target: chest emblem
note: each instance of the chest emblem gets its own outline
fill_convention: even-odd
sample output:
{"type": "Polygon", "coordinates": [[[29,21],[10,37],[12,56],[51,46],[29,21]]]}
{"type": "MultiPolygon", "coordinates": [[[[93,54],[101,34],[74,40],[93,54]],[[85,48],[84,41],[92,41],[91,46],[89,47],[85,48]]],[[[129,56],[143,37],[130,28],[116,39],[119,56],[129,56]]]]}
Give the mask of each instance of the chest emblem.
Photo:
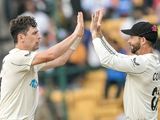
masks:
{"type": "Polygon", "coordinates": [[[38,82],[34,79],[30,82],[30,86],[33,88],[37,88],[38,86],[38,82]]]}

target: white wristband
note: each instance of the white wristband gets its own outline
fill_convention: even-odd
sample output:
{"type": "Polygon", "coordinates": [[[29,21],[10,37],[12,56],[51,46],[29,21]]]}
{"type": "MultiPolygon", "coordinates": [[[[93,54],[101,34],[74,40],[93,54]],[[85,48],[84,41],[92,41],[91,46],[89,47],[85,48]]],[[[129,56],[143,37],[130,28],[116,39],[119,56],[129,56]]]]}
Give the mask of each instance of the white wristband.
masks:
{"type": "Polygon", "coordinates": [[[71,50],[75,50],[78,46],[81,41],[82,38],[78,37],[78,39],[74,41],[70,47],[71,50]]]}

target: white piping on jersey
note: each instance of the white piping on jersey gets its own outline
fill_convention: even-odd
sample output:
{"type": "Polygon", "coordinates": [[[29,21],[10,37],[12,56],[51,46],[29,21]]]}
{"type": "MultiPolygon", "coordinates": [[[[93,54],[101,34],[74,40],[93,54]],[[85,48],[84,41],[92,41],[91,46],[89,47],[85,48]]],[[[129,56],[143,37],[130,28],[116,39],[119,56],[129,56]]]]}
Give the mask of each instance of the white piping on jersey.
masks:
{"type": "Polygon", "coordinates": [[[112,54],[116,55],[115,52],[110,49],[102,39],[101,40],[100,38],[101,42],[106,49],[110,54],[112,54]]]}

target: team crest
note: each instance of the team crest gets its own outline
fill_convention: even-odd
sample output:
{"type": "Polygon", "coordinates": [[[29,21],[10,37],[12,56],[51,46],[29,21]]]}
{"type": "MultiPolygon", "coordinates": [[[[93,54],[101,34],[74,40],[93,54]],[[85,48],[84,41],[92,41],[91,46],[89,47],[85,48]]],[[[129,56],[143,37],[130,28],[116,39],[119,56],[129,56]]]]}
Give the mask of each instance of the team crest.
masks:
{"type": "Polygon", "coordinates": [[[33,79],[30,84],[31,87],[33,88],[37,88],[38,86],[38,82],[34,79],[33,79]]]}

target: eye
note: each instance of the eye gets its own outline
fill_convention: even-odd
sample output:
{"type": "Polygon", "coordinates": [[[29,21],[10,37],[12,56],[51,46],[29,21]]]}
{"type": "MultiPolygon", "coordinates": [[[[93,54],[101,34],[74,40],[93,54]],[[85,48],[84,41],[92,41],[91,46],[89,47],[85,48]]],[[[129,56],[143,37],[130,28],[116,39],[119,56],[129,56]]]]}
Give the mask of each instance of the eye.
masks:
{"type": "Polygon", "coordinates": [[[34,34],[32,35],[36,35],[38,32],[38,31],[36,31],[32,33],[34,34]]]}

